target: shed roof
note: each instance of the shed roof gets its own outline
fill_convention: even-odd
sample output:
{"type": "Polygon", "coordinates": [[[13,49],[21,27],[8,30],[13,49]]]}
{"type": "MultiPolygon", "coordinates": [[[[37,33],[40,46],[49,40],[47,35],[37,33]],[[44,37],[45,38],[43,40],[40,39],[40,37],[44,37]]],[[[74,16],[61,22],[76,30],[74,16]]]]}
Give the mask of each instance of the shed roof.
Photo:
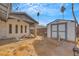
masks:
{"type": "Polygon", "coordinates": [[[12,12],[9,14],[9,17],[10,19],[13,15],[14,18],[18,17],[16,18],[22,19],[27,22],[39,23],[30,16],[24,12],[12,12]]]}
{"type": "Polygon", "coordinates": [[[52,24],[62,23],[67,22],[75,22],[75,20],[71,20],[61,19],[57,19],[53,21],[47,24],[47,25],[52,24]]]}

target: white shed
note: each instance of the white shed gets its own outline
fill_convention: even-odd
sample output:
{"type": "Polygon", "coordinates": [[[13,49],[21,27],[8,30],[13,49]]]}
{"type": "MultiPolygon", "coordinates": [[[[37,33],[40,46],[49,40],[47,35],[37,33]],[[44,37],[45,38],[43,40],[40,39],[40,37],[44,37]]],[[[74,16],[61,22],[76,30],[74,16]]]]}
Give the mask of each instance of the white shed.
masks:
{"type": "Polygon", "coordinates": [[[50,38],[57,38],[58,40],[59,37],[65,40],[71,41],[75,41],[75,36],[76,38],[75,31],[75,21],[73,20],[68,20],[56,19],[56,20],[48,24],[47,25],[47,37],[50,38]]]}

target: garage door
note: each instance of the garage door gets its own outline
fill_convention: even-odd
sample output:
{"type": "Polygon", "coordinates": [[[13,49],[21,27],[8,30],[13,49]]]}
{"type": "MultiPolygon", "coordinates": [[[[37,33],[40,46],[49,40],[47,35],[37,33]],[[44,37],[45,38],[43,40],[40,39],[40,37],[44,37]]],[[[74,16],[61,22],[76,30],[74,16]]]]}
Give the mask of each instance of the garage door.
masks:
{"type": "Polygon", "coordinates": [[[68,38],[66,37],[67,33],[66,31],[67,27],[66,29],[66,24],[54,24],[56,25],[52,25],[52,38],[59,38],[59,37],[63,39],[64,39],[68,38]]]}

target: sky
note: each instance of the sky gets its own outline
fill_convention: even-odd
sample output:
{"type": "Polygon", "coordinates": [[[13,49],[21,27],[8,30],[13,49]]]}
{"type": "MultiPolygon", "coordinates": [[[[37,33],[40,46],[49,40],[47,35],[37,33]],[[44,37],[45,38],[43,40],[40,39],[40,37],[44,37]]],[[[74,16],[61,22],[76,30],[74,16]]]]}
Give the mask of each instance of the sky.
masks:
{"type": "MultiPolygon", "coordinates": [[[[74,20],[72,14],[72,9],[71,11],[72,5],[71,3],[64,3],[66,4],[58,3],[13,3],[12,6],[12,11],[17,12],[24,12],[31,16],[32,18],[39,22],[40,25],[45,25],[57,19],[63,19],[63,15],[60,10],[61,10],[61,6],[64,5],[65,9],[64,14],[64,19],[69,20],[74,20]],[[40,13],[39,18],[37,15],[38,11],[40,13]]],[[[79,22],[78,18],[79,20],[79,4],[78,3],[74,3],[74,9],[75,15],[77,19],[78,23],[79,22]]]]}

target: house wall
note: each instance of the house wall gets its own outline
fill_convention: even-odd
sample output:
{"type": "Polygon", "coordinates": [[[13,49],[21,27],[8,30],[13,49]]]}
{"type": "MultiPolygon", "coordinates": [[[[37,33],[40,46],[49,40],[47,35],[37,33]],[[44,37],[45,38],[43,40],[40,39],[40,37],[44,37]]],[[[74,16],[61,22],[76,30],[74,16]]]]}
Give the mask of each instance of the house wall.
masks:
{"type": "Polygon", "coordinates": [[[36,23],[32,23],[34,24],[30,24],[30,32],[33,36],[34,37],[38,36],[37,35],[37,30],[38,24],[36,23]]]}
{"type": "Polygon", "coordinates": [[[6,22],[0,20],[0,39],[3,38],[3,40],[6,36],[6,22]]]}
{"type": "Polygon", "coordinates": [[[0,22],[0,38],[5,38],[3,37],[8,38],[13,38],[22,37],[24,35],[28,36],[30,34],[29,25],[28,23],[24,22],[21,20],[19,22],[15,19],[8,19],[8,21],[6,22],[0,22]],[[9,24],[12,24],[12,33],[9,33],[9,24]],[[15,32],[15,25],[18,25],[18,33],[15,32]],[[21,33],[21,24],[23,27],[23,33],[21,33]],[[27,27],[27,32],[25,34],[25,24],[27,27]]]}
{"type": "Polygon", "coordinates": [[[8,39],[10,37],[20,37],[24,35],[28,36],[30,33],[29,28],[29,24],[25,22],[24,23],[21,19],[18,23],[18,21],[14,19],[9,19],[7,23],[7,26],[6,31],[8,39]],[[9,24],[12,24],[12,33],[10,35],[9,30],[9,24]],[[15,32],[15,25],[18,25],[18,33],[15,32]],[[23,27],[23,33],[21,33],[21,24],[23,27]],[[25,34],[25,24],[27,27],[27,32],[25,34]]]}

